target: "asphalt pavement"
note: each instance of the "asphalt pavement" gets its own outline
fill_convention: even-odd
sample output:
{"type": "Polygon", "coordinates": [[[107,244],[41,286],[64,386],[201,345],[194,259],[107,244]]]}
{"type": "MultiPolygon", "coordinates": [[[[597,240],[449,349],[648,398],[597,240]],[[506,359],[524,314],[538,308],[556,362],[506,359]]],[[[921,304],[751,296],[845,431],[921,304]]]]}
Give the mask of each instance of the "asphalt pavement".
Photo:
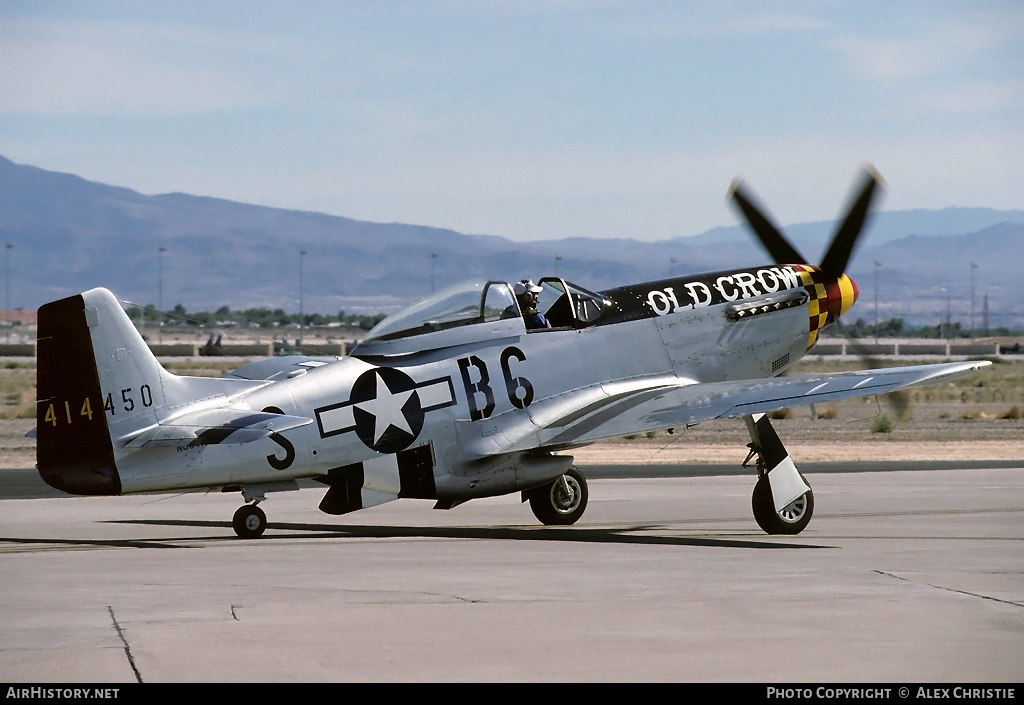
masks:
{"type": "MultiPolygon", "coordinates": [[[[238,540],[229,525],[241,496],[217,493],[100,498],[8,498],[0,506],[0,680],[25,683],[312,682],[569,682],[648,681],[711,682],[1020,683],[1024,674],[1024,467],[820,473],[801,467],[815,491],[815,516],[802,535],[781,537],[762,534],[750,514],[751,475],[605,479],[592,473],[588,511],[573,528],[542,527],[516,495],[473,501],[448,511],[434,510],[430,501],[405,499],[336,518],[317,511],[323,488],[271,495],[263,505],[271,524],[260,540],[238,540]]],[[[6,471],[0,477],[5,497],[41,493],[26,472],[6,471]]]]}

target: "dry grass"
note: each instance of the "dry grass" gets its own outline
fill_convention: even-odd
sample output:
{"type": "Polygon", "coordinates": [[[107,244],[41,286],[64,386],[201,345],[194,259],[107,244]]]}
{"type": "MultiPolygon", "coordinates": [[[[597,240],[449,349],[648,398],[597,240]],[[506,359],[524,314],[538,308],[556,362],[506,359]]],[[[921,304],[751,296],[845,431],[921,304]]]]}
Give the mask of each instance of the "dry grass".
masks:
{"type": "MultiPolygon", "coordinates": [[[[1002,404],[1019,405],[1024,404],[1024,361],[994,359],[994,363],[971,375],[946,383],[933,386],[908,389],[913,404],[1002,404]]],[[[838,372],[865,367],[855,362],[815,358],[804,358],[792,368],[792,374],[823,372],[838,372]]],[[[916,362],[886,359],[875,363],[881,367],[906,366],[916,362]]]]}
{"type": "Polygon", "coordinates": [[[827,420],[835,419],[839,418],[839,411],[836,403],[828,403],[822,408],[817,409],[817,415],[818,419],[827,420]]]}
{"type": "MultiPolygon", "coordinates": [[[[911,389],[909,393],[916,413],[923,408],[940,420],[951,422],[997,419],[1014,421],[1024,418],[1024,360],[994,363],[973,375],[936,386],[911,389]]],[[[0,417],[9,419],[18,418],[26,419],[35,417],[35,360],[9,361],[0,363],[0,417]]],[[[182,375],[220,377],[247,363],[238,359],[200,358],[168,360],[165,365],[169,371],[182,375]]],[[[841,419],[851,422],[873,418],[884,412],[873,397],[828,404],[816,409],[819,420],[841,419]]],[[[792,373],[836,372],[857,368],[852,362],[813,358],[803,360],[793,368],[792,373]]],[[[785,420],[804,417],[802,411],[784,410],[771,414],[772,419],[785,420]]],[[[883,365],[907,364],[886,360],[883,365]]]]}
{"type": "Polygon", "coordinates": [[[35,390],[35,367],[34,362],[30,363],[6,363],[0,371],[0,417],[7,419],[20,418],[34,418],[36,409],[35,390]]]}

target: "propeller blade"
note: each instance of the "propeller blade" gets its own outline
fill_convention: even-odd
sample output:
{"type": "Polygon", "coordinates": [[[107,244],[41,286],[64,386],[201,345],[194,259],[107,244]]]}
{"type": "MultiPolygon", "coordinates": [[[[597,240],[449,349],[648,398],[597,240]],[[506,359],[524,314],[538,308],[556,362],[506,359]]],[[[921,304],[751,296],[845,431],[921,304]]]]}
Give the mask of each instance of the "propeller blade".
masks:
{"type": "Polygon", "coordinates": [[[836,233],[820,266],[822,271],[836,278],[842,276],[867,219],[876,188],[885,182],[873,167],[867,167],[858,196],[849,209],[846,217],[836,233]]]}
{"type": "Polygon", "coordinates": [[[729,197],[735,203],[761,243],[773,259],[776,264],[800,264],[808,262],[784,237],[777,228],[754,204],[751,198],[746,195],[742,182],[737,178],[730,187],[729,197]]]}

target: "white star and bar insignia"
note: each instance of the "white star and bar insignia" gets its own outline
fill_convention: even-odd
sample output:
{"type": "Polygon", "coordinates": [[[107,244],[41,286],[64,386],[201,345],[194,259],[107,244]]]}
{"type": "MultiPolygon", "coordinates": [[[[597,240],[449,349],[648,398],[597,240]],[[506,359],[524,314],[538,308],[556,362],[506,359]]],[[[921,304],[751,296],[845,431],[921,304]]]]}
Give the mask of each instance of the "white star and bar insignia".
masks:
{"type": "Polygon", "coordinates": [[[315,409],[316,418],[322,439],[354,430],[367,447],[382,453],[395,453],[408,447],[416,440],[422,428],[425,413],[455,404],[454,390],[450,376],[418,383],[402,371],[392,368],[374,368],[361,374],[353,384],[348,401],[315,409]]]}

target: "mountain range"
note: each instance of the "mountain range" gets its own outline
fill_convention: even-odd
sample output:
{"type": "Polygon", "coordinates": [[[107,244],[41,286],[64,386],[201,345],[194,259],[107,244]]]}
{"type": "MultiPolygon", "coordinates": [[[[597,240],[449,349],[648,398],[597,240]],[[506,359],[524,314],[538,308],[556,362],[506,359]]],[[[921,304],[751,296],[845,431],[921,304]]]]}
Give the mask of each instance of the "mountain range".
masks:
{"type": "MultiPolygon", "coordinates": [[[[189,311],[259,307],[299,311],[301,286],[303,311],[333,314],[387,311],[470,276],[513,281],[556,274],[592,290],[678,275],[765,264],[768,260],[745,226],[719,227],[697,236],[658,240],[576,238],[522,243],[492,235],[471,235],[440,228],[394,223],[374,223],[319,213],[281,209],[179,193],[152,195],[0,159],[0,242],[9,243],[10,308],[35,308],[43,303],[97,286],[109,287],[123,300],[141,304],[183,305],[189,311]]],[[[901,315],[911,324],[937,324],[947,313],[967,326],[973,275],[975,325],[980,328],[986,295],[991,326],[1024,327],[1024,306],[1018,291],[1024,257],[1024,210],[949,208],[938,210],[885,211],[876,213],[847,270],[862,288],[858,316],[873,321],[876,276],[880,319],[901,315]]],[[[835,223],[813,222],[783,227],[797,249],[816,262],[830,239],[835,223]]]]}

